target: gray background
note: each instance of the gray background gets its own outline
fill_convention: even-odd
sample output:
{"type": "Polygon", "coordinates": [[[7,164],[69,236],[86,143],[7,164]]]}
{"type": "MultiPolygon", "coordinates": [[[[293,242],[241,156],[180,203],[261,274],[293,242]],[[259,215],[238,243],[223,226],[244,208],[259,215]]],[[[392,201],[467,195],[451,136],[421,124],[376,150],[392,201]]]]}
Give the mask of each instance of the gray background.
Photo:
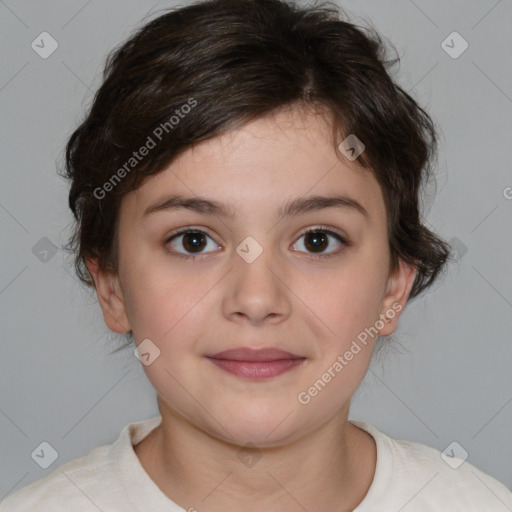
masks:
{"type": "MultiPolygon", "coordinates": [[[[368,421],[393,437],[425,443],[442,451],[455,440],[469,452],[468,461],[512,488],[512,336],[512,287],[511,260],[512,172],[510,153],[512,126],[512,1],[355,0],[342,2],[357,24],[370,20],[379,31],[394,43],[402,60],[396,80],[428,109],[440,130],[441,139],[436,198],[427,203],[428,222],[458,250],[458,262],[451,264],[446,278],[424,296],[412,302],[402,316],[394,347],[378,353],[353,402],[350,418],[368,421]],[[456,59],[447,55],[440,43],[455,30],[470,44],[467,50],[456,59]]],[[[0,276],[1,338],[0,381],[0,497],[49,473],[59,465],[102,444],[113,443],[124,424],[158,414],[154,393],[132,351],[109,356],[108,352],[117,346],[104,324],[95,295],[81,288],[64,251],[42,253],[50,242],[60,248],[67,239],[72,218],[67,206],[67,185],[56,173],[56,161],[60,158],[65,143],[100,83],[106,53],[127,37],[144,16],[174,3],[147,1],[8,1],[0,1],[2,69],[0,83],[2,173],[0,195],[0,222],[2,249],[0,276]],[[43,440],[51,444],[60,456],[46,471],[32,460],[31,453],[43,440]],[[44,60],[30,46],[42,31],[49,32],[60,47],[44,60]]]]}

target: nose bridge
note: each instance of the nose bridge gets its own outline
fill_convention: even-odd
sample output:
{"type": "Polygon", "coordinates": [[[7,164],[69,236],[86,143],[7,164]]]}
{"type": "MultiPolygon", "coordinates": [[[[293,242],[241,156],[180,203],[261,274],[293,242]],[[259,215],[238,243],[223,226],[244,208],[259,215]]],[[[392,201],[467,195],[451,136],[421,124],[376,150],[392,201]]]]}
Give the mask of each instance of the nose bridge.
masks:
{"type": "Polygon", "coordinates": [[[233,256],[233,266],[230,278],[231,282],[224,299],[225,315],[230,316],[234,315],[247,317],[251,322],[260,323],[270,316],[275,319],[284,318],[289,314],[290,304],[287,295],[286,288],[279,277],[281,273],[278,254],[272,249],[264,247],[253,237],[247,237],[237,246],[233,256]]]}

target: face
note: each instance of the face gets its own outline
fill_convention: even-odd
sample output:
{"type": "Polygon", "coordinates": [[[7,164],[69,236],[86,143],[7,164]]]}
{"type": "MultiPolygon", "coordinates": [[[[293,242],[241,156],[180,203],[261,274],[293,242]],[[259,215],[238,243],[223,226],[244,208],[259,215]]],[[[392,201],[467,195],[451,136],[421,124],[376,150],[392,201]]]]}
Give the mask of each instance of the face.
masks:
{"type": "Polygon", "coordinates": [[[123,198],[120,210],[119,241],[119,273],[112,279],[90,264],[107,325],[117,333],[132,330],[136,343],[146,342],[144,370],[164,405],[211,435],[232,443],[271,446],[302,437],[337,415],[347,415],[350,400],[368,368],[377,333],[385,335],[392,333],[412,285],[414,269],[403,265],[390,277],[386,211],[381,189],[372,174],[333,149],[330,127],[321,116],[295,111],[281,111],[275,115],[251,123],[240,129],[204,142],[182,154],[169,167],[123,198]],[[295,363],[217,365],[210,357],[220,352],[241,347],[281,349],[297,356],[295,363]],[[176,197],[212,202],[178,204],[176,197]],[[225,366],[247,371],[249,375],[232,374],[225,366]],[[390,312],[391,320],[385,324],[383,314],[390,312]],[[270,376],[265,373],[284,369],[289,370],[270,376]]]}

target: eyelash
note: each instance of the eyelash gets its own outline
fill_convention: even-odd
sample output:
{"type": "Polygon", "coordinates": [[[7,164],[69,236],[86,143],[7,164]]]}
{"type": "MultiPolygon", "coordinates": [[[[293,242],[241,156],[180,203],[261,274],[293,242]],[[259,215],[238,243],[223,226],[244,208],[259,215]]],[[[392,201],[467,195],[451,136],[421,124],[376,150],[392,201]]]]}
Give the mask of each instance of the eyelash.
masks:
{"type": "MultiPolygon", "coordinates": [[[[322,254],[307,253],[311,259],[322,260],[338,256],[343,249],[351,245],[347,239],[343,236],[326,226],[318,226],[313,228],[309,228],[302,233],[297,240],[310,233],[324,233],[332,236],[335,238],[344,246],[333,252],[322,254]]],[[[165,245],[169,244],[172,240],[180,235],[190,233],[200,233],[212,238],[208,233],[201,229],[197,229],[190,226],[189,227],[181,228],[171,234],[165,241],[165,245]]],[[[190,260],[197,260],[207,255],[209,253],[202,253],[194,255],[193,254],[187,255],[176,251],[172,251],[172,254],[190,260]]]]}

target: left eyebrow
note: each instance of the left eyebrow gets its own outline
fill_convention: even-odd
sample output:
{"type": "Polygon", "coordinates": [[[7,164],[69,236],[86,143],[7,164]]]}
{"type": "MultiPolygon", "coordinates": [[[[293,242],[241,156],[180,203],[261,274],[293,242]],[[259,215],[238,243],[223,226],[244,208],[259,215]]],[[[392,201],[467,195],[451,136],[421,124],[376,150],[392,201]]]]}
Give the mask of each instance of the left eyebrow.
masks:
{"type": "MultiPolygon", "coordinates": [[[[331,196],[311,195],[313,196],[299,197],[287,202],[277,213],[277,218],[281,220],[286,217],[292,216],[296,216],[310,212],[331,208],[341,208],[347,211],[356,211],[362,214],[367,219],[369,214],[364,206],[354,199],[345,196],[335,195],[331,196]]],[[[144,217],[156,212],[180,209],[187,209],[201,214],[216,215],[233,219],[238,217],[232,205],[227,205],[212,199],[201,197],[186,197],[179,195],[174,195],[149,206],[143,213],[144,217]]]]}

